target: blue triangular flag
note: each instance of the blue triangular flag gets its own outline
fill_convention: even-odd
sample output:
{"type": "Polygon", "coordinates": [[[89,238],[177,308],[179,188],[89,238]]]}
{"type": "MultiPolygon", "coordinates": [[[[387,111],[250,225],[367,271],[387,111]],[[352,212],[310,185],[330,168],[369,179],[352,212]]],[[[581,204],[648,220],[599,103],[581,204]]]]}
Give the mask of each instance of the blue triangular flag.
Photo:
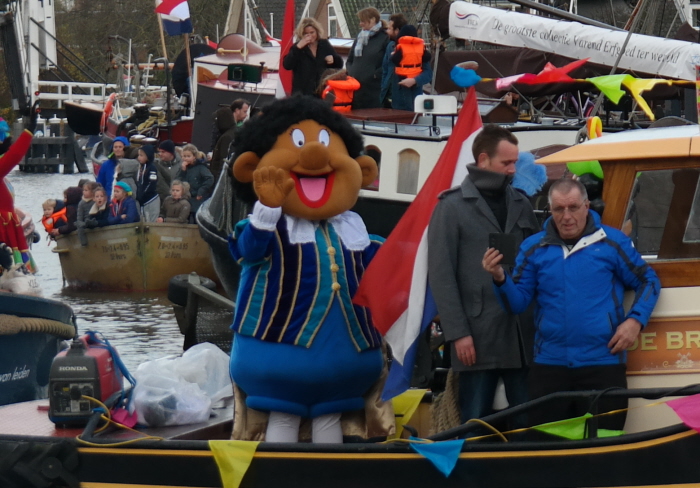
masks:
{"type": "MultiPolygon", "coordinates": [[[[410,445],[417,453],[423,456],[431,462],[445,477],[449,477],[456,464],[464,442],[463,438],[458,440],[446,441],[425,444],[411,443],[410,445]]],[[[419,439],[411,438],[417,440],[419,439]]]]}

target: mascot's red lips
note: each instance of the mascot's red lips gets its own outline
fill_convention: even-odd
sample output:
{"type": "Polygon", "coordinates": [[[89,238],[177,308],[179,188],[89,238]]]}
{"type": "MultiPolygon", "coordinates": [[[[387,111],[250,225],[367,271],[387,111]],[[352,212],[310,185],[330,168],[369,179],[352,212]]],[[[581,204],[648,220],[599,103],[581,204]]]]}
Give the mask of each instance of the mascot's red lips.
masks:
{"type": "Polygon", "coordinates": [[[290,174],[295,183],[298,195],[302,203],[312,208],[318,208],[324,205],[330,197],[334,181],[335,172],[333,172],[322,175],[314,176],[299,174],[292,172],[290,174]]]}

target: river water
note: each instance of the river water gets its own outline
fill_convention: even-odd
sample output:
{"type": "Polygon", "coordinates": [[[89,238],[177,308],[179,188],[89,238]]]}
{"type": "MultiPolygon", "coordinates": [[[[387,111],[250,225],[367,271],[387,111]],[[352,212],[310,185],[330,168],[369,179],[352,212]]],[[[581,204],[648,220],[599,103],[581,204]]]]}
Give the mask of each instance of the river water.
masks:
{"type": "Polygon", "coordinates": [[[133,293],[123,292],[80,292],[64,288],[58,255],[51,252],[56,243],[46,240],[46,233],[40,222],[42,214],[42,202],[49,198],[62,199],[64,189],[70,186],[76,186],[81,178],[95,179],[90,174],[34,174],[21,172],[16,168],[7,178],[14,188],[16,206],[31,214],[42,240],[32,246],[32,253],[38,266],[37,278],[42,288],[44,297],[54,299],[70,305],[76,314],[78,331],[94,330],[102,333],[118,351],[128,369],[133,372],[141,362],[181,353],[183,340],[175,319],[171,303],[167,299],[166,292],[133,293]]]}

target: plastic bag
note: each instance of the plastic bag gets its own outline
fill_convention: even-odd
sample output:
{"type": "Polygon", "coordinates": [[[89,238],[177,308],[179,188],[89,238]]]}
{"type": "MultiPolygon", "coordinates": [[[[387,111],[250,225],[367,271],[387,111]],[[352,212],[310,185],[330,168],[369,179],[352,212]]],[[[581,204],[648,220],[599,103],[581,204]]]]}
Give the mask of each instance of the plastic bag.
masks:
{"type": "Polygon", "coordinates": [[[14,265],[11,269],[3,271],[0,275],[0,289],[13,293],[18,294],[41,297],[43,295],[42,290],[34,274],[29,273],[22,265],[14,265]]]}
{"type": "Polygon", "coordinates": [[[175,360],[175,369],[178,374],[187,381],[197,384],[209,397],[212,401],[212,408],[216,408],[223,399],[233,396],[233,389],[229,369],[230,359],[228,355],[215,345],[210,343],[200,343],[185,351],[181,357],[175,360]]]}
{"type": "Polygon", "coordinates": [[[134,389],[132,406],[138,417],[139,424],[155,427],[169,425],[181,425],[207,421],[210,415],[212,404],[233,395],[231,382],[228,372],[229,356],[213,344],[203,343],[192,347],[179,358],[164,358],[143,363],[137,369],[134,375],[137,383],[134,389]]]}

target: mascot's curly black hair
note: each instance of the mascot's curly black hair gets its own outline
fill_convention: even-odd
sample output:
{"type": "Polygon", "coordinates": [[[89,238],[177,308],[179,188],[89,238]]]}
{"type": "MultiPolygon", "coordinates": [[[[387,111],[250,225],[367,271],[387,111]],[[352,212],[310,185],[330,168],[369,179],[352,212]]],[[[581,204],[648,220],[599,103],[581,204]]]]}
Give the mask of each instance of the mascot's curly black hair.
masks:
{"type": "MultiPolygon", "coordinates": [[[[261,112],[255,115],[244,124],[235,138],[232,148],[233,158],[250,150],[261,157],[272,148],[280,134],[284,133],[290,126],[305,120],[313,120],[326,127],[341,137],[345,144],[350,157],[355,158],[363,154],[364,149],[362,137],[354,128],[343,115],[333,110],[324,102],[318,98],[307,96],[293,96],[288,98],[277,100],[262,108],[261,112]]],[[[254,203],[257,199],[250,183],[242,183],[233,178],[235,192],[240,200],[250,204],[254,203]]]]}

